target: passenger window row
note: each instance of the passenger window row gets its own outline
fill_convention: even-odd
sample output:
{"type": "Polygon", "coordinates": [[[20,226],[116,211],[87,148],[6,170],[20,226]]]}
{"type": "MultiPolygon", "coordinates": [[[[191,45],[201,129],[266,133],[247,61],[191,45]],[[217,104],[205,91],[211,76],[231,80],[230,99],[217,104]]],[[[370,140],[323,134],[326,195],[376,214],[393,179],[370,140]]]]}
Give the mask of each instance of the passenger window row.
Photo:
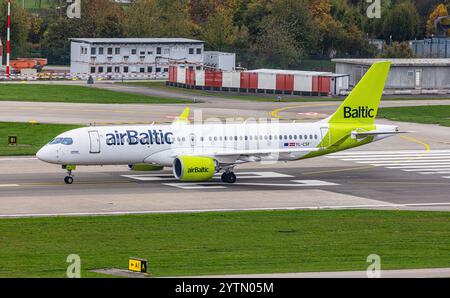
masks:
{"type": "MultiPolygon", "coordinates": [[[[313,134],[308,135],[281,135],[247,136],[210,136],[206,139],[210,141],[210,142],[215,141],[244,141],[273,140],[287,141],[304,140],[318,140],[318,134],[311,135],[313,134]]],[[[183,142],[187,141],[185,137],[177,137],[176,140],[178,142],[183,142]]],[[[198,139],[202,142],[206,141],[203,136],[198,139]]]]}

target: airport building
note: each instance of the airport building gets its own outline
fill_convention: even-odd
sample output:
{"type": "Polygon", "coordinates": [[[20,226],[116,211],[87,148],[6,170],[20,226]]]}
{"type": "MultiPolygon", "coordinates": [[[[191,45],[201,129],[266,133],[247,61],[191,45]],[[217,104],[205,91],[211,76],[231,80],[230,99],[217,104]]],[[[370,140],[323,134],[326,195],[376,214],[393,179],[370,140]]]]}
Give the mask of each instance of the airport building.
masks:
{"type": "Polygon", "coordinates": [[[386,85],[386,89],[395,90],[413,90],[411,92],[423,90],[444,90],[448,92],[450,89],[450,59],[333,59],[332,61],[336,63],[336,72],[350,75],[349,85],[353,87],[358,83],[373,63],[380,61],[390,60],[392,64],[386,85]]]}
{"type": "Polygon", "coordinates": [[[71,38],[71,61],[70,72],[74,74],[79,73],[84,74],[107,75],[125,75],[134,74],[153,75],[164,78],[168,76],[169,67],[169,63],[180,62],[187,62],[191,64],[202,64],[204,57],[204,42],[199,40],[180,38],[71,38]]]}

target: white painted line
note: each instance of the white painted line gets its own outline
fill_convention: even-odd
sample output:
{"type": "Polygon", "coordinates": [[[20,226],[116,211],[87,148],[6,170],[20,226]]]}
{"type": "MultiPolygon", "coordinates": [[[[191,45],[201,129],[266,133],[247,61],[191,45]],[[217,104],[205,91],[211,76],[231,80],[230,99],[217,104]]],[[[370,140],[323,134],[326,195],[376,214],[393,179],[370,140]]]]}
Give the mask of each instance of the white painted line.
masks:
{"type": "Polygon", "coordinates": [[[372,162],[357,162],[357,164],[369,164],[377,166],[399,165],[423,165],[428,164],[432,165],[437,164],[450,163],[450,160],[441,160],[443,161],[437,160],[433,160],[429,161],[425,160],[421,161],[416,161],[413,160],[409,161],[392,161],[372,162]]]}
{"type": "Polygon", "coordinates": [[[18,184],[0,184],[0,187],[17,187],[21,185],[18,184]]]}
{"type": "Polygon", "coordinates": [[[226,186],[261,186],[284,187],[307,187],[330,186],[336,186],[340,184],[330,182],[318,180],[291,180],[292,183],[289,184],[285,183],[241,183],[227,184],[215,182],[193,183],[167,183],[163,184],[163,185],[185,189],[203,189],[226,188],[226,186]]]}
{"type": "Polygon", "coordinates": [[[428,151],[424,150],[400,150],[398,151],[354,151],[340,152],[329,155],[332,156],[338,156],[359,155],[378,154],[382,155],[383,154],[416,154],[443,153],[450,153],[450,150],[432,150],[428,151]]]}
{"type": "Polygon", "coordinates": [[[439,165],[443,165],[450,164],[449,162],[429,162],[425,161],[423,162],[412,162],[394,163],[396,162],[391,163],[373,164],[374,165],[382,167],[393,166],[424,166],[428,165],[430,166],[439,165]]]}
{"type": "Polygon", "coordinates": [[[317,180],[291,180],[292,182],[301,184],[303,186],[336,186],[341,184],[339,184],[325,181],[317,180]]]}
{"type": "Polygon", "coordinates": [[[365,161],[378,160],[382,161],[401,160],[411,160],[430,159],[430,160],[437,159],[445,159],[450,158],[450,153],[449,155],[441,156],[432,156],[426,155],[422,156],[416,155],[418,156],[402,157],[378,157],[358,158],[340,158],[341,160],[350,161],[365,161]]]}
{"type": "MultiPolygon", "coordinates": [[[[236,174],[239,179],[248,179],[269,178],[290,178],[295,177],[290,175],[273,172],[240,172],[236,174]]],[[[142,174],[140,175],[122,175],[121,177],[143,181],[176,181],[177,179],[171,174],[142,174]]],[[[219,173],[214,175],[217,179],[222,175],[219,173]]]]}
{"type": "Polygon", "coordinates": [[[446,176],[442,178],[450,179],[450,176],[446,176]]]}
{"type": "Polygon", "coordinates": [[[419,169],[436,168],[448,168],[450,164],[444,164],[440,165],[422,165],[404,166],[388,167],[386,168],[393,169],[419,169]]]}
{"type": "Polygon", "coordinates": [[[450,157],[450,153],[436,153],[438,154],[430,153],[423,153],[421,154],[406,154],[384,155],[367,155],[343,156],[339,156],[327,155],[326,157],[335,159],[352,160],[358,160],[379,159],[384,159],[389,160],[395,158],[393,159],[420,158],[443,158],[450,157]]]}
{"type": "Polygon", "coordinates": [[[226,186],[209,183],[201,183],[203,184],[197,183],[163,183],[163,185],[174,187],[182,189],[190,190],[205,189],[226,189],[226,186]]]}
{"type": "Polygon", "coordinates": [[[0,158],[0,162],[3,161],[19,161],[24,160],[22,161],[31,160],[37,160],[37,158],[35,157],[17,157],[15,158],[0,158]]]}
{"type": "Polygon", "coordinates": [[[409,204],[391,204],[388,203],[384,204],[362,205],[331,206],[306,206],[284,207],[249,208],[238,208],[216,209],[204,209],[156,210],[132,211],[115,211],[93,212],[81,212],[51,213],[7,214],[0,214],[0,218],[9,218],[32,217],[41,217],[64,216],[86,216],[109,215],[127,215],[150,214],[160,214],[183,213],[221,212],[248,211],[260,211],[283,210],[312,210],[347,209],[357,209],[380,208],[390,208],[413,207],[427,207],[450,206],[450,203],[431,203],[409,204]]]}
{"type": "Polygon", "coordinates": [[[434,172],[443,171],[450,171],[450,168],[428,168],[424,169],[420,168],[422,169],[405,169],[402,171],[410,172],[425,171],[429,172],[436,171],[434,172]]]}
{"type": "Polygon", "coordinates": [[[450,171],[436,171],[434,172],[420,172],[417,174],[429,175],[444,174],[450,174],[450,171]]]}
{"type": "MultiPolygon", "coordinates": [[[[291,178],[295,176],[280,173],[274,172],[237,172],[236,174],[238,179],[246,179],[265,178],[291,178]],[[251,176],[245,176],[247,175],[253,175],[251,176]]],[[[216,174],[216,176],[221,176],[221,174],[216,174]]]]}

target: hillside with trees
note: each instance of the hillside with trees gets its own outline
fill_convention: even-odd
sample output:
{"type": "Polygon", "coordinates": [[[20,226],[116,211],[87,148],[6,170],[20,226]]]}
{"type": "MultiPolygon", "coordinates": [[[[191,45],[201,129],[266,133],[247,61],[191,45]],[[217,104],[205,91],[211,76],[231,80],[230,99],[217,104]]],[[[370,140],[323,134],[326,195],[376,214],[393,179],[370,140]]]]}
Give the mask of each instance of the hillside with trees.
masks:
{"type": "MultiPolygon", "coordinates": [[[[82,0],[82,17],[78,19],[68,19],[65,13],[66,0],[29,0],[26,7],[22,8],[22,1],[14,1],[12,12],[12,33],[13,56],[47,56],[51,64],[68,64],[70,56],[69,38],[80,37],[183,37],[200,39],[206,41],[208,50],[237,52],[238,62],[245,67],[269,67],[292,68],[299,67],[303,59],[310,58],[326,59],[332,57],[374,57],[380,53],[369,43],[369,39],[383,39],[395,46],[387,52],[397,56],[410,55],[406,41],[413,39],[434,36],[434,20],[440,16],[447,15],[450,8],[450,1],[420,0],[400,0],[382,1],[382,15],[380,19],[369,19],[366,15],[368,2],[356,0],[135,0],[131,5],[124,5],[106,0],[82,0]]],[[[6,4],[4,0],[0,4],[0,24],[6,24],[6,4]]],[[[6,25],[1,27],[0,32],[3,42],[6,35],[6,25]]]]}

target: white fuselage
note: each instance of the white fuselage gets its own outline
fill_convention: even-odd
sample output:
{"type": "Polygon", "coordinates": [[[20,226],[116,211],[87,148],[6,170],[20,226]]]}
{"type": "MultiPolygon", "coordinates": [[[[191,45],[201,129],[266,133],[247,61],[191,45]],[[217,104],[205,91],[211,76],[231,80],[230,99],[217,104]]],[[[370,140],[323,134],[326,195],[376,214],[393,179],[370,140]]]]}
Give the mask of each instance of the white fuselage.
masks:
{"type": "MultiPolygon", "coordinates": [[[[64,165],[128,165],[141,163],[156,164],[164,166],[171,166],[177,155],[205,155],[213,157],[215,151],[226,151],[230,152],[223,162],[233,163],[240,157],[232,155],[233,151],[240,152],[250,150],[254,151],[272,149],[276,151],[282,149],[296,149],[317,148],[329,131],[329,124],[325,122],[317,122],[315,123],[266,123],[206,124],[200,125],[186,124],[123,126],[95,126],[76,129],[64,133],[58,136],[53,142],[46,145],[37,154],[38,158],[46,162],[64,165]]],[[[276,156],[277,160],[295,160],[301,158],[309,152],[299,150],[299,152],[291,153],[282,153],[276,156]]],[[[377,125],[377,130],[394,131],[394,126],[377,125]]],[[[373,140],[379,140],[389,135],[377,137],[373,140]]]]}

